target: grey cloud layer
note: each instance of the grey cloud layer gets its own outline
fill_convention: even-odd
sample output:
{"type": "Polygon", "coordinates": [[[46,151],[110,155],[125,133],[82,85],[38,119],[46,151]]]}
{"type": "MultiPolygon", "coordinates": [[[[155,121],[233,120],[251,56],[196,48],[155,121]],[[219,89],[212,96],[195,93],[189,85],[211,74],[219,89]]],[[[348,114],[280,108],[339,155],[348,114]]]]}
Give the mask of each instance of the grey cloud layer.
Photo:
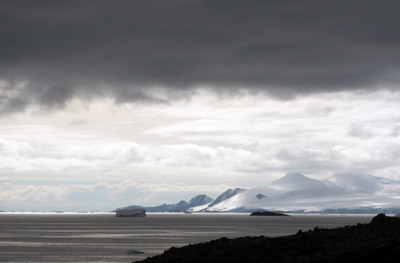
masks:
{"type": "Polygon", "coordinates": [[[149,87],[160,87],[169,97],[180,96],[200,86],[212,86],[218,91],[242,87],[266,91],[283,97],[300,93],[319,92],[352,89],[369,89],[382,85],[393,86],[399,79],[400,53],[400,3],[396,1],[320,1],[243,1],[171,0],[167,1],[144,0],[140,1],[1,1],[0,6],[0,104],[3,112],[23,110],[28,104],[37,103],[49,108],[62,106],[73,97],[89,98],[100,96],[110,96],[119,101],[161,101],[156,90],[148,91],[149,87]]]}

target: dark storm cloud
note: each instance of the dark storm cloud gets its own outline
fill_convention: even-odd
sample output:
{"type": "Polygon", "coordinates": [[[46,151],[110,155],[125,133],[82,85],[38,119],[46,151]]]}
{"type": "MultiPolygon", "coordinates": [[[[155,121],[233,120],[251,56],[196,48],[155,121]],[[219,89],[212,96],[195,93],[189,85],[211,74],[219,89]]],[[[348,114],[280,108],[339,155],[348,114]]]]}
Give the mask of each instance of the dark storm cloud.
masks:
{"type": "Polygon", "coordinates": [[[181,96],[200,86],[210,86],[222,90],[239,87],[266,91],[283,97],[295,94],[353,89],[370,89],[383,84],[393,87],[399,79],[400,53],[400,5],[399,1],[327,1],[323,0],[303,1],[259,1],[155,0],[127,1],[20,1],[0,1],[0,102],[4,111],[20,110],[31,103],[37,103],[45,107],[63,106],[70,99],[76,97],[92,98],[98,96],[110,96],[119,101],[159,101],[157,94],[147,91],[149,87],[162,89],[171,96],[181,96]],[[19,90],[10,93],[19,85],[19,90]]]}

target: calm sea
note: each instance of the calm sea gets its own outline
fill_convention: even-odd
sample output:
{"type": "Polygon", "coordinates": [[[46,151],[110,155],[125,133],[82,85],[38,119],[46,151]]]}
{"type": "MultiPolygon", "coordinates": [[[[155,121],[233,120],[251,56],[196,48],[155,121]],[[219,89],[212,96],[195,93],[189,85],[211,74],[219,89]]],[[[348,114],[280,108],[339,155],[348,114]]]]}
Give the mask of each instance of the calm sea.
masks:
{"type": "Polygon", "coordinates": [[[150,214],[145,218],[116,218],[114,214],[0,214],[0,262],[130,262],[158,254],[173,246],[178,247],[193,243],[203,242],[222,237],[258,236],[263,235],[272,237],[297,233],[298,229],[306,230],[316,227],[330,228],[360,223],[370,222],[372,216],[360,215],[295,215],[288,217],[252,217],[242,214],[150,214]],[[127,254],[130,249],[144,252],[144,254],[137,255],[127,254]]]}

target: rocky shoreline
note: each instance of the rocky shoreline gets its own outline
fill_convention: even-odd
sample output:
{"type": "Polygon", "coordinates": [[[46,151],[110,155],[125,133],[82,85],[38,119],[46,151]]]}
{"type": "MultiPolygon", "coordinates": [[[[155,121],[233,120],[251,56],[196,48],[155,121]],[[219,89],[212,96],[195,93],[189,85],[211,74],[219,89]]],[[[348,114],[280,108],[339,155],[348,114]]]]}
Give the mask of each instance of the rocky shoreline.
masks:
{"type": "Polygon", "coordinates": [[[165,263],[169,262],[182,263],[227,262],[231,263],[242,262],[281,262],[289,263],[296,262],[364,262],[397,262],[400,257],[400,218],[389,217],[379,213],[370,223],[331,229],[323,229],[317,228],[304,232],[300,231],[294,235],[272,238],[262,236],[258,237],[247,237],[232,239],[222,238],[208,242],[176,248],[172,247],[162,254],[137,262],[148,263],[165,263]]]}

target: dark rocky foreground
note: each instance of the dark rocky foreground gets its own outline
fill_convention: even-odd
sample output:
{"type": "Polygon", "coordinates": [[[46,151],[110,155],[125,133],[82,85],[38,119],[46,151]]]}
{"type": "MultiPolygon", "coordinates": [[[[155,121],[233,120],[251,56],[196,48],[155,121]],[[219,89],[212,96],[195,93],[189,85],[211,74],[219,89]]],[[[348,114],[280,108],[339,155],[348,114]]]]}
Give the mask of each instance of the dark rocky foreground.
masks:
{"type": "Polygon", "coordinates": [[[186,246],[181,248],[172,248],[157,256],[140,261],[144,263],[158,263],[165,262],[182,263],[227,262],[231,263],[240,262],[319,262],[393,262],[399,262],[400,254],[400,218],[388,217],[380,213],[368,224],[361,224],[332,229],[316,229],[305,232],[300,231],[294,235],[274,238],[264,237],[246,237],[233,239],[223,238],[209,242],[186,246]]]}

